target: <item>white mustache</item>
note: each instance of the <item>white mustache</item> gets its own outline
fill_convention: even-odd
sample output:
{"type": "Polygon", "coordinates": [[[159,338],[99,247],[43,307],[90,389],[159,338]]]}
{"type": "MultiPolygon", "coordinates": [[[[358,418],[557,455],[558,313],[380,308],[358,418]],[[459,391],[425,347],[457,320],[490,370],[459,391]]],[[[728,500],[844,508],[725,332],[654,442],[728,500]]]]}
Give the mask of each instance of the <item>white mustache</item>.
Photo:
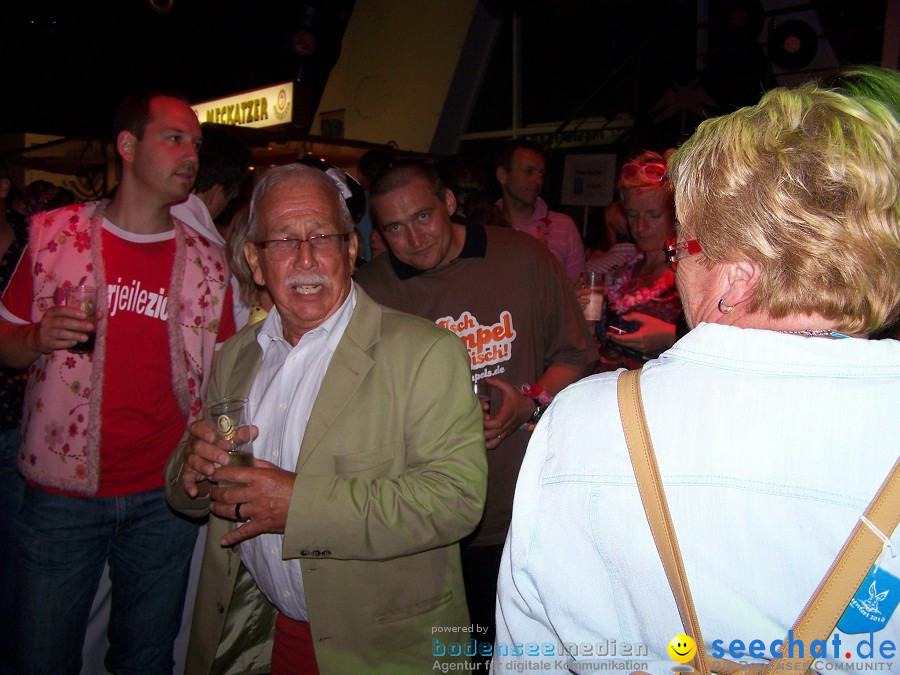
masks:
{"type": "Polygon", "coordinates": [[[284,285],[288,287],[301,286],[329,286],[332,280],[328,276],[319,274],[299,274],[284,280],[284,285]]]}

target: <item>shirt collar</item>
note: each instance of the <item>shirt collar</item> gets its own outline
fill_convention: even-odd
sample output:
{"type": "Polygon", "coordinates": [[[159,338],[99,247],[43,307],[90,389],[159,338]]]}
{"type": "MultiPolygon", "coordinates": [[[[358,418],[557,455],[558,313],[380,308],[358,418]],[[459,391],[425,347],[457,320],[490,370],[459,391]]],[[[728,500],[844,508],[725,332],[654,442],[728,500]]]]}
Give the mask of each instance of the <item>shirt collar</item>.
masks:
{"type": "MultiPolygon", "coordinates": [[[[479,223],[456,216],[451,217],[452,222],[465,225],[465,238],[462,250],[456,259],[473,258],[483,258],[486,254],[487,238],[484,226],[479,223]]],[[[406,280],[420,275],[429,270],[421,270],[405,263],[396,258],[392,252],[388,249],[389,260],[394,272],[400,280],[406,280]]]]}
{"type": "Polygon", "coordinates": [[[673,358],[706,366],[785,377],[796,375],[819,377],[867,377],[877,370],[880,377],[896,377],[900,372],[900,343],[894,340],[838,339],[808,338],[772,330],[739,327],[714,323],[700,323],[660,356],[660,361],[673,358]]]}
{"type": "MultiPolygon", "coordinates": [[[[348,296],[336,312],[329,317],[320,325],[304,334],[298,344],[308,337],[313,338],[324,334],[327,346],[330,350],[334,351],[343,334],[355,308],[357,300],[357,291],[355,283],[351,281],[351,287],[348,296]]],[[[273,307],[267,316],[263,321],[257,337],[257,342],[265,355],[269,346],[275,343],[282,343],[291,349],[290,345],[284,337],[282,320],[278,311],[277,307],[273,307]]]]}
{"type": "MultiPolygon", "coordinates": [[[[549,208],[545,200],[544,200],[539,195],[536,200],[534,210],[531,216],[523,222],[527,223],[537,219],[542,219],[548,217],[549,212],[549,208]]],[[[504,199],[500,198],[495,202],[495,206],[502,211],[504,204],[504,199]]]]}

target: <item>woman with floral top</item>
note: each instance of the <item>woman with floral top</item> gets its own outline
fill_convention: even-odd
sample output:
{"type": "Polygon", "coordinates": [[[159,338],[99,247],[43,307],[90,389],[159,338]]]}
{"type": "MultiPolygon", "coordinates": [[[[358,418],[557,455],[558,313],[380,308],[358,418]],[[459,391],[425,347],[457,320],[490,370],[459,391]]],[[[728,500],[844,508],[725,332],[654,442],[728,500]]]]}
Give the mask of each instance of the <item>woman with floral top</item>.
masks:
{"type": "Polygon", "coordinates": [[[607,292],[607,316],[606,333],[600,344],[601,359],[599,369],[605,371],[623,367],[634,368],[672,346],[676,337],[676,325],[683,312],[675,284],[675,275],[667,266],[664,248],[667,239],[674,237],[676,223],[673,191],[667,173],[666,157],[654,152],[646,151],[624,165],[618,185],[621,192],[630,230],[639,252],[610,274],[607,292]]]}

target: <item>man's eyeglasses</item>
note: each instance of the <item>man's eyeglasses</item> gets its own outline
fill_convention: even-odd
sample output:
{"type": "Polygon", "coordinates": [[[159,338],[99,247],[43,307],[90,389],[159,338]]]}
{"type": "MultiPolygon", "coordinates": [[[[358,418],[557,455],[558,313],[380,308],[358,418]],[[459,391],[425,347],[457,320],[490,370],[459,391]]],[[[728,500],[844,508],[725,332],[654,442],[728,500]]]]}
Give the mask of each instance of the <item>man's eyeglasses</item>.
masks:
{"type": "Polygon", "coordinates": [[[307,238],[288,238],[253,242],[256,247],[261,250],[266,250],[269,258],[274,261],[283,261],[295,257],[302,243],[307,242],[315,252],[323,254],[335,254],[339,252],[342,242],[349,241],[350,233],[341,233],[337,234],[327,234],[313,235],[307,238]]]}
{"type": "Polygon", "coordinates": [[[673,238],[665,242],[664,250],[667,264],[672,271],[675,271],[678,261],[689,256],[703,252],[701,246],[698,240],[694,239],[688,241],[680,242],[673,238]]]}
{"type": "Polygon", "coordinates": [[[652,162],[654,163],[641,164],[636,162],[628,162],[622,166],[621,177],[626,180],[630,180],[642,175],[647,181],[658,183],[662,182],[666,178],[667,172],[667,168],[664,164],[652,162]]]}

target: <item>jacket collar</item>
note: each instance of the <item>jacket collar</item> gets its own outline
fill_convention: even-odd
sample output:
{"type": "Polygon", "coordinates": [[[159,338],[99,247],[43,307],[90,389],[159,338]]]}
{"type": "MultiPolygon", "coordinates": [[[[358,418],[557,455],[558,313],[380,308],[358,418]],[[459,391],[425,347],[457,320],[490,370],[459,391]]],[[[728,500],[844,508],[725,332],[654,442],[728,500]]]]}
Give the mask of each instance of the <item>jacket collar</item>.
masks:
{"type": "Polygon", "coordinates": [[[356,308],[336,349],[312,409],[301,446],[297,467],[298,472],[315,451],[326,432],[339,421],[341,414],[373,366],[375,362],[368,352],[380,339],[382,309],[357,285],[358,298],[356,308]]]}
{"type": "MultiPolygon", "coordinates": [[[[297,467],[298,472],[312,454],[327,431],[339,421],[341,414],[375,363],[368,352],[380,339],[382,308],[357,285],[357,304],[329,365],[312,409],[301,446],[297,467]]],[[[260,322],[251,328],[249,334],[241,337],[244,346],[240,349],[230,372],[236,376],[233,381],[224,383],[222,391],[230,392],[232,396],[247,397],[262,360],[262,351],[256,339],[264,322],[260,322]]]]}

